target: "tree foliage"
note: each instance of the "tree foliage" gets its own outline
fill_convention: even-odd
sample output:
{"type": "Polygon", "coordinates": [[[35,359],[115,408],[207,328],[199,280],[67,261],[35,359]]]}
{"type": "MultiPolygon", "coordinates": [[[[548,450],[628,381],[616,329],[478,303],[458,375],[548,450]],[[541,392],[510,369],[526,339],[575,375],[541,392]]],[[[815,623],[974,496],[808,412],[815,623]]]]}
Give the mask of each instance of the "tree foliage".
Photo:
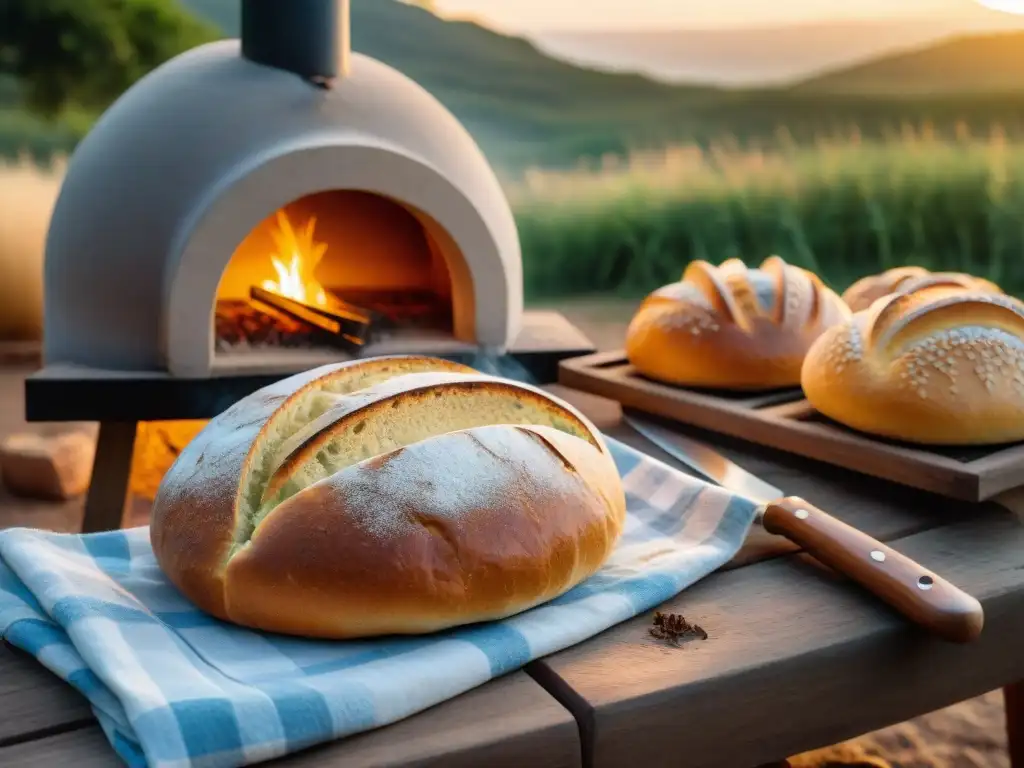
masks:
{"type": "Polygon", "coordinates": [[[47,117],[55,117],[71,107],[92,111],[103,109],[137,80],[160,64],[185,50],[218,37],[218,30],[192,16],[173,0],[0,0],[0,71],[19,80],[24,103],[32,110],[47,117]]]}

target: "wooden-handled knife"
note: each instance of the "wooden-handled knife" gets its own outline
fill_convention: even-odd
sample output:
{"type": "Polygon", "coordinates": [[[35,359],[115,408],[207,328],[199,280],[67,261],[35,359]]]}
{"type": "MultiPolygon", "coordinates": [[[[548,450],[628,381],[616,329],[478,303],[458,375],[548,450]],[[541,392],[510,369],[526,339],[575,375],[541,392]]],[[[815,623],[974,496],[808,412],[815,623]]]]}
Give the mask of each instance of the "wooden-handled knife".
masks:
{"type": "Polygon", "coordinates": [[[755,521],[769,533],[784,536],[819,561],[860,584],[917,624],[949,641],[964,643],[977,639],[984,624],[983,608],[976,599],[902,554],[797,497],[787,496],[780,490],[751,474],[708,446],[649,420],[626,412],[623,420],[652,443],[708,479],[728,490],[753,501],[759,505],[755,521]]]}

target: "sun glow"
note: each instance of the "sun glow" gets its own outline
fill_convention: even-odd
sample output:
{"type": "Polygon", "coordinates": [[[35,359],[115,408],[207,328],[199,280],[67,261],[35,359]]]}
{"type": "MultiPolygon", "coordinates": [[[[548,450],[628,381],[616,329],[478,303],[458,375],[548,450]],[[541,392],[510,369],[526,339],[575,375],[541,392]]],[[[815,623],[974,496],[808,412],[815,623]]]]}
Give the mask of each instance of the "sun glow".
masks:
{"type": "Polygon", "coordinates": [[[1024,14],[1024,0],[975,0],[979,4],[992,10],[1015,14],[1024,14]]]}
{"type": "Polygon", "coordinates": [[[262,282],[264,289],[301,303],[323,307],[327,305],[327,297],[323,288],[312,274],[327,250],[327,244],[315,242],[314,237],[316,218],[311,216],[301,230],[297,233],[284,211],[277,211],[277,228],[271,233],[277,250],[269,256],[277,276],[277,280],[269,279],[262,282]]]}

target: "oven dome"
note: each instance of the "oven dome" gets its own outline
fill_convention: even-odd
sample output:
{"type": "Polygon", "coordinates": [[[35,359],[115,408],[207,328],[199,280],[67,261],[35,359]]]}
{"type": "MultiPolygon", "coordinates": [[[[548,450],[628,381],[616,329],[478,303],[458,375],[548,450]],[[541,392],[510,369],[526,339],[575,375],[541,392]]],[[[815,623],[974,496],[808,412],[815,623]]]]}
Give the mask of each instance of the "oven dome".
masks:
{"type": "Polygon", "coordinates": [[[405,75],[369,57],[352,54],[347,74],[327,90],[286,71],[242,58],[237,39],[203,45],[171,60],[141,79],[104,113],[73,154],[51,221],[45,260],[45,360],[121,370],[167,369],[176,376],[208,376],[213,351],[212,320],[218,283],[235,248],[258,222],[298,197],[328,190],[361,190],[394,199],[433,224],[451,240],[463,263],[449,264],[463,336],[480,345],[504,350],[515,338],[522,316],[522,271],[519,241],[511,210],[493,170],[467,131],[434,97],[405,75]]]}

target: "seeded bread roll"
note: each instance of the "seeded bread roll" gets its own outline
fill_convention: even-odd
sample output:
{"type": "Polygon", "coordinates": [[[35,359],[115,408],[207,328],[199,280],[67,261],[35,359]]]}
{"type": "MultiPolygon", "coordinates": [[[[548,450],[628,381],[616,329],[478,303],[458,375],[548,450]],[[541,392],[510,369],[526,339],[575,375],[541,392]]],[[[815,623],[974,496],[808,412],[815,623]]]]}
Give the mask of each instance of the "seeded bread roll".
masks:
{"type": "Polygon", "coordinates": [[[994,293],[1002,293],[1001,289],[990,281],[963,273],[949,272],[933,272],[918,266],[908,266],[889,269],[881,274],[864,277],[849,287],[841,297],[854,313],[862,311],[870,307],[873,302],[882,297],[894,293],[912,291],[925,285],[936,284],[994,293]]]}
{"type": "Polygon", "coordinates": [[[329,366],[286,379],[240,401],[208,424],[179,456],[161,483],[153,509],[151,537],[156,558],[169,579],[196,605],[219,618],[256,629],[320,638],[349,638],[385,634],[416,634],[512,615],[560,595],[593,574],[607,559],[625,524],[625,497],[617,469],[599,432],[575,409],[541,390],[431,358],[397,356],[329,366]]]}
{"type": "Polygon", "coordinates": [[[626,355],[635,369],[649,378],[674,385],[745,390],[798,386],[803,357],[813,341],[826,329],[845,320],[851,313],[838,296],[809,271],[787,264],[775,255],[765,260],[759,269],[749,269],[738,259],[729,259],[717,267],[701,260],[690,263],[680,282],[664,286],[647,297],[632,320],[626,335],[626,355]]]}
{"type": "Polygon", "coordinates": [[[802,385],[808,401],[821,413],[854,429],[911,443],[955,445],[1004,443],[1024,439],[1024,303],[1002,294],[933,284],[878,300],[868,310],[855,314],[850,321],[823,334],[809,351],[802,370],[802,385]]]}

